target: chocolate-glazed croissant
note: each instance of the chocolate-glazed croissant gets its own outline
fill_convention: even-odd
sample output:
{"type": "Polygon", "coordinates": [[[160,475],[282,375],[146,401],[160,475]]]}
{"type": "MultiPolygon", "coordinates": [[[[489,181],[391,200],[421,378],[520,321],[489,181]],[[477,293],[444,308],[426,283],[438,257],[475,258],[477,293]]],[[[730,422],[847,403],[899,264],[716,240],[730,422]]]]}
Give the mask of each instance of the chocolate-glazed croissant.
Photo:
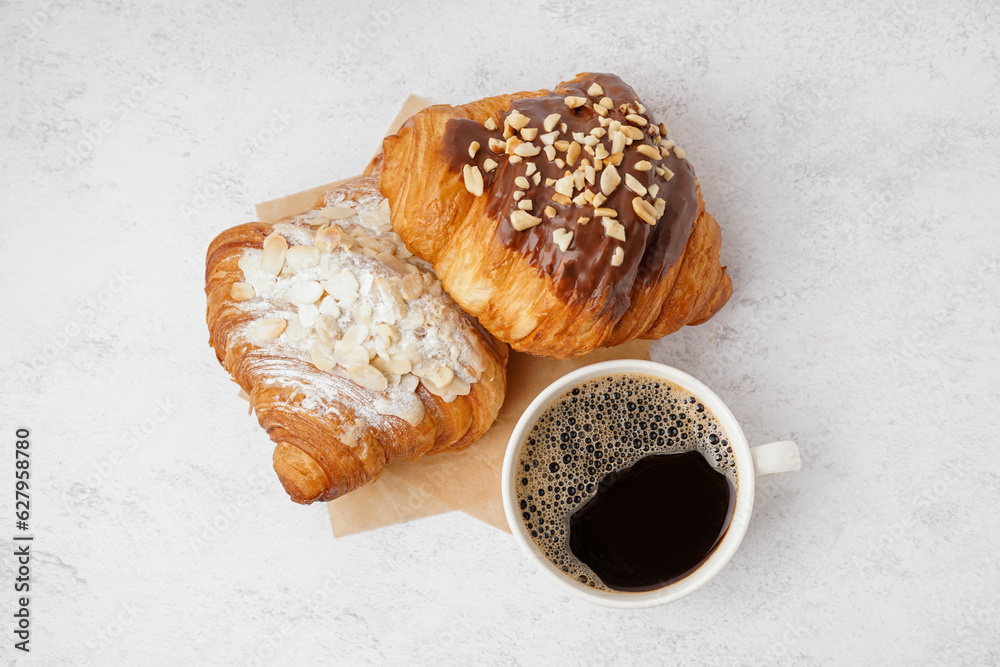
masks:
{"type": "Polygon", "coordinates": [[[432,263],[448,294],[497,338],[524,352],[564,359],[637,338],[653,339],[710,318],[725,304],[732,292],[731,280],[719,262],[721,235],[717,222],[706,212],[691,164],[628,86],[612,74],[584,74],[554,90],[496,96],[461,106],[434,105],[410,118],[398,133],[385,139],[381,156],[372,164],[391,207],[393,225],[411,251],[432,263]]]}
{"type": "Polygon", "coordinates": [[[334,499],[377,478],[388,463],[447,450],[463,449],[478,439],[494,421],[504,396],[507,347],[487,334],[446,295],[427,263],[411,255],[390,227],[388,209],[373,177],[362,177],[326,194],[322,208],[274,224],[252,223],[226,230],[210,244],[206,269],[207,317],[211,343],[220,362],[247,394],[261,424],[276,444],[273,460],[275,469],[290,498],[300,503],[334,499]]]}

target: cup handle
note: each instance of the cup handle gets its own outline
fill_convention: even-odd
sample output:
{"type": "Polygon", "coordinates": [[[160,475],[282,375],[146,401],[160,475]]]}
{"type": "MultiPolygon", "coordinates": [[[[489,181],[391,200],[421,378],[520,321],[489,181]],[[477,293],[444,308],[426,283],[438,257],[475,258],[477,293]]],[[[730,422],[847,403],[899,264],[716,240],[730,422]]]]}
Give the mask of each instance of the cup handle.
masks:
{"type": "Polygon", "coordinates": [[[751,455],[754,467],[754,473],[757,477],[765,475],[797,471],[801,469],[801,460],[798,448],[794,441],[778,441],[750,448],[751,455]]]}

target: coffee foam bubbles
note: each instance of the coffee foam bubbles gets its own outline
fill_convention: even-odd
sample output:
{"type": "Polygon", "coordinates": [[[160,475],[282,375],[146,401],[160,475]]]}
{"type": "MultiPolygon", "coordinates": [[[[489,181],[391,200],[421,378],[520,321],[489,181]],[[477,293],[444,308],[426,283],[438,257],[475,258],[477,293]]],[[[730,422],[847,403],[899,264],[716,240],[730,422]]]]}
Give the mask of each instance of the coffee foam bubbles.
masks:
{"type": "Polygon", "coordinates": [[[515,485],[521,520],[532,540],[545,557],[570,578],[593,588],[625,595],[630,594],[608,588],[592,570],[572,553],[569,544],[569,524],[571,515],[593,497],[601,480],[608,475],[628,468],[649,455],[697,450],[738,489],[736,464],[728,438],[713,413],[688,391],[664,379],[642,374],[620,373],[583,382],[553,401],[539,417],[525,439],[518,460],[515,485]]]}

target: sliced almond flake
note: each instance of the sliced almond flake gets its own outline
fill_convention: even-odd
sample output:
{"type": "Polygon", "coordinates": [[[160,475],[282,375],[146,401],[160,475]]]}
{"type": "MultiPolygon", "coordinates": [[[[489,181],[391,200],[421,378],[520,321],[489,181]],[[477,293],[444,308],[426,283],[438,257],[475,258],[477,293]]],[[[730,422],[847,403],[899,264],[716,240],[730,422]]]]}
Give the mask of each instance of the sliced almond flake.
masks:
{"type": "Polygon", "coordinates": [[[308,304],[312,304],[319,300],[324,294],[324,289],[319,282],[312,280],[309,280],[296,283],[293,289],[293,299],[296,303],[304,305],[308,304]]]}
{"type": "Polygon", "coordinates": [[[388,386],[388,382],[385,376],[375,368],[367,363],[358,363],[350,366],[347,370],[352,381],[368,390],[375,392],[381,392],[386,390],[388,386]]]}
{"type": "Polygon", "coordinates": [[[320,253],[319,249],[313,246],[301,245],[296,245],[289,248],[285,257],[285,265],[292,269],[307,269],[315,267],[319,264],[320,253]]]}
{"type": "Polygon", "coordinates": [[[328,372],[336,366],[332,351],[319,340],[313,342],[311,353],[311,360],[314,366],[319,370],[328,372]]]}
{"type": "Polygon", "coordinates": [[[352,217],[357,213],[353,208],[343,207],[325,207],[320,210],[320,213],[323,217],[333,221],[340,220],[352,217]]]}
{"type": "Polygon", "coordinates": [[[244,282],[236,282],[231,285],[230,294],[231,298],[239,302],[245,301],[253,298],[256,294],[252,285],[244,282]]]}
{"type": "Polygon", "coordinates": [[[286,319],[269,317],[256,320],[249,324],[246,330],[246,336],[249,341],[255,345],[259,345],[267,341],[275,339],[285,330],[287,323],[286,319]]]}
{"type": "Polygon", "coordinates": [[[261,255],[261,270],[275,276],[279,275],[283,266],[288,246],[287,242],[284,237],[279,234],[273,234],[265,241],[261,255]]]}

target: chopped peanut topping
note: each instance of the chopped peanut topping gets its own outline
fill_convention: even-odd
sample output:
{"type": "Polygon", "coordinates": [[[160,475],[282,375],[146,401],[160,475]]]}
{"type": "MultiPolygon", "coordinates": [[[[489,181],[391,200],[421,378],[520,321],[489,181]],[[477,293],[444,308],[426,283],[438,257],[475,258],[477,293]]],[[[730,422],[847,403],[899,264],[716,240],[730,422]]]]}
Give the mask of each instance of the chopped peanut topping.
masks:
{"type": "MultiPolygon", "coordinates": [[[[555,113],[533,119],[514,108],[501,121],[488,118],[482,126],[496,134],[485,140],[493,154],[504,154],[510,165],[525,161],[526,169],[512,178],[517,190],[512,193],[515,209],[510,215],[510,224],[519,232],[543,223],[565,224],[576,214],[576,225],[584,225],[594,218],[601,220],[606,236],[625,243],[627,225],[634,225],[636,218],[654,226],[667,209],[665,200],[657,197],[674,174],[660,160],[670,156],[670,149],[680,159],[685,159],[685,151],[668,139],[666,125],[652,123],[643,104],[634,98],[615,101],[605,94],[603,86],[592,80],[585,92],[561,97],[567,110],[592,108],[595,115],[555,113]],[[650,185],[644,185],[637,177],[645,173],[650,185]],[[547,189],[544,193],[531,189],[543,184],[547,189]],[[618,188],[623,184],[630,193],[618,188]],[[557,205],[571,210],[556,209],[557,205]]],[[[483,193],[484,175],[496,171],[503,161],[485,155],[481,166],[469,165],[462,169],[466,189],[477,197],[483,193]]],[[[551,240],[565,253],[573,241],[575,233],[565,228],[551,229],[551,240]]],[[[611,266],[622,266],[625,248],[613,247],[611,266]]],[[[233,285],[233,296],[253,298],[252,290],[233,285]]],[[[468,146],[469,157],[475,161],[482,147],[478,140],[468,146]]],[[[354,216],[354,211],[345,211],[344,216],[354,216]]]]}
{"type": "Polygon", "coordinates": [[[471,165],[465,165],[463,172],[464,182],[467,190],[475,196],[481,196],[483,193],[484,183],[482,175],[478,167],[471,165]]]}
{"type": "Polygon", "coordinates": [[[655,225],[658,217],[655,208],[648,202],[641,197],[635,197],[632,201],[633,209],[640,218],[651,225],[655,225]]]}
{"type": "Polygon", "coordinates": [[[574,235],[573,232],[563,229],[555,229],[553,232],[553,240],[559,247],[561,251],[565,252],[572,241],[574,235]]]}
{"type": "Polygon", "coordinates": [[[536,226],[542,222],[541,218],[533,216],[525,211],[520,210],[516,210],[511,213],[510,218],[511,223],[515,230],[520,231],[536,226]]]}
{"type": "Polygon", "coordinates": [[[606,217],[601,219],[604,227],[606,236],[625,242],[626,240],[625,231],[623,225],[617,221],[610,218],[606,217]]]}

